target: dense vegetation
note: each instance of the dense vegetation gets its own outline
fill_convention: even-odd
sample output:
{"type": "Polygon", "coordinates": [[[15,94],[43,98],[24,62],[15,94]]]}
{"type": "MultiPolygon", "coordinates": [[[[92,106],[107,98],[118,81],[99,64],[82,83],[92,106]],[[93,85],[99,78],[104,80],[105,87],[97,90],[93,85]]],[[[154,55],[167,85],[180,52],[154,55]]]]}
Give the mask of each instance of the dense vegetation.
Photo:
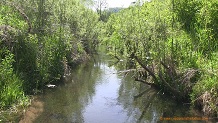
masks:
{"type": "Polygon", "coordinates": [[[83,61],[90,54],[94,52],[99,42],[108,49],[108,53],[119,60],[127,59],[127,68],[135,72],[135,79],[140,82],[150,85],[170,95],[177,100],[185,102],[189,101],[193,104],[202,107],[203,112],[207,115],[218,113],[217,103],[218,101],[218,78],[217,74],[218,50],[218,0],[153,0],[142,5],[137,3],[128,8],[123,9],[116,13],[107,12],[107,10],[98,13],[88,8],[87,0],[2,0],[0,3],[0,109],[15,104],[25,105],[29,98],[25,95],[36,93],[47,84],[57,82],[62,78],[66,71],[68,64],[73,65],[79,61],[83,61]]]}
{"type": "Polygon", "coordinates": [[[126,68],[133,68],[137,70],[136,80],[150,85],[159,89],[171,95],[177,100],[184,101],[184,102],[191,101],[193,104],[201,106],[204,113],[209,114],[213,114],[218,112],[217,103],[218,99],[217,95],[218,89],[217,66],[218,56],[217,48],[218,32],[218,24],[217,26],[218,18],[218,1],[196,0],[153,0],[150,2],[145,2],[142,6],[138,5],[132,6],[118,13],[111,15],[105,26],[105,37],[102,38],[104,44],[108,49],[110,55],[115,56],[118,60],[127,58],[129,63],[126,68]]]}
{"type": "Polygon", "coordinates": [[[85,60],[90,53],[94,52],[98,42],[97,38],[100,31],[96,28],[98,23],[98,15],[91,10],[86,8],[83,1],[71,0],[9,0],[4,0],[0,2],[0,108],[11,106],[13,104],[25,105],[28,101],[27,94],[37,93],[41,88],[50,83],[53,84],[61,79],[64,74],[68,64],[72,65],[79,61],[85,60]]]}

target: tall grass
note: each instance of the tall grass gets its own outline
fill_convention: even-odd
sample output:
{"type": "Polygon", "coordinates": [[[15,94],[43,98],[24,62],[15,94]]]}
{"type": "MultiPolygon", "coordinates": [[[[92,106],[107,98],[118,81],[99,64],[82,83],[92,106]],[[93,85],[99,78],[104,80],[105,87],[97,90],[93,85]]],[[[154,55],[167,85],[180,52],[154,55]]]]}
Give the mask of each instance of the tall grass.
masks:
{"type": "Polygon", "coordinates": [[[13,63],[15,62],[14,57],[14,56],[10,51],[6,50],[5,51],[1,50],[0,52],[1,58],[2,56],[5,57],[1,59],[0,64],[0,101],[0,107],[10,106],[11,104],[16,103],[24,97],[25,97],[23,91],[23,80],[21,80],[19,75],[16,74],[13,68],[13,63]]]}

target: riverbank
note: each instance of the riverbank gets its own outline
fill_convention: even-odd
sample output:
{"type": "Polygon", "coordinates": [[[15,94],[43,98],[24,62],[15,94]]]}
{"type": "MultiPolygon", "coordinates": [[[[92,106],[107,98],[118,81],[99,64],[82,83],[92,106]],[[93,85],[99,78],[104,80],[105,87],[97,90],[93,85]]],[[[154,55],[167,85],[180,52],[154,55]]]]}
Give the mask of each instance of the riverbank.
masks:
{"type": "Polygon", "coordinates": [[[98,15],[94,12],[86,7],[84,2],[82,2],[75,0],[66,0],[64,3],[60,0],[54,2],[50,0],[38,2],[30,0],[24,1],[11,0],[11,1],[4,0],[0,2],[0,109],[6,111],[1,111],[0,122],[7,122],[7,119],[12,119],[5,114],[18,113],[26,108],[31,100],[29,95],[34,95],[38,93],[42,93],[46,87],[46,85],[55,85],[61,82],[65,75],[69,73],[69,68],[68,64],[74,63],[75,65],[86,60],[90,54],[95,51],[95,49],[98,44],[98,36],[99,32],[97,28],[98,24],[98,15]],[[72,14],[76,11],[77,14],[72,14]]]}
{"type": "Polygon", "coordinates": [[[108,49],[108,53],[118,59],[124,58],[129,60],[128,69],[135,69],[136,73],[135,79],[143,83],[156,87],[160,90],[170,95],[179,102],[187,102],[192,104],[193,106],[200,107],[200,109],[205,115],[217,117],[218,110],[217,103],[218,97],[217,93],[218,89],[217,65],[218,59],[218,43],[217,45],[218,38],[217,27],[218,29],[217,20],[217,5],[218,5],[217,1],[210,1],[204,0],[200,1],[194,0],[189,1],[185,0],[165,0],[161,1],[157,0],[153,0],[149,2],[146,2],[142,5],[134,5],[119,12],[111,15],[105,25],[104,35],[102,43],[108,49]]]}
{"type": "Polygon", "coordinates": [[[45,85],[36,91],[35,90],[34,95],[27,95],[26,100],[22,100],[21,103],[17,103],[12,106],[11,106],[8,108],[0,109],[0,123],[3,122],[16,122],[23,123],[35,121],[33,120],[38,117],[35,114],[42,112],[43,108],[43,104],[40,100],[42,99],[38,98],[46,91],[49,90],[49,92],[52,92],[53,89],[64,84],[69,78],[69,76],[74,69],[81,64],[86,64],[86,62],[89,62],[90,58],[90,57],[87,53],[83,53],[83,55],[73,56],[77,58],[71,60],[71,62],[69,63],[65,60],[64,62],[63,60],[64,72],[63,76],[61,76],[60,80],[53,83],[54,87],[49,87],[45,85]],[[25,118],[27,115],[27,119],[25,118]]]}

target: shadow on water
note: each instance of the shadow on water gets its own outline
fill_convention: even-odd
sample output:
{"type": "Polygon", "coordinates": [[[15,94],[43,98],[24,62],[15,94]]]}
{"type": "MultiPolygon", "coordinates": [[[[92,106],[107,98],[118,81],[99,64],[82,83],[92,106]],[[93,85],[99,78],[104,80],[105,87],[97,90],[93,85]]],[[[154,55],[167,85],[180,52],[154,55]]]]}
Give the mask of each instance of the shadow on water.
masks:
{"type": "Polygon", "coordinates": [[[22,122],[32,122],[45,123],[43,122],[50,123],[56,123],[54,122],[60,123],[81,122],[83,122],[83,111],[86,105],[88,105],[92,100],[92,98],[95,93],[95,88],[96,84],[100,84],[95,80],[99,79],[100,75],[101,75],[101,71],[98,65],[93,62],[88,62],[90,63],[80,65],[80,66],[76,68],[72,71],[71,75],[66,78],[67,81],[65,83],[58,87],[53,89],[49,89],[42,95],[36,96],[32,103],[30,107],[26,112],[23,120],[19,121],[22,122]]]}
{"type": "MultiPolygon", "coordinates": [[[[168,97],[146,85],[134,81],[131,73],[127,75],[120,74],[116,74],[120,70],[124,70],[125,62],[117,62],[116,65],[110,65],[116,62],[107,60],[107,57],[103,58],[101,57],[87,63],[79,66],[72,71],[71,75],[66,78],[66,82],[64,84],[53,89],[48,89],[44,94],[36,96],[31,105],[27,110],[24,116],[19,123],[27,123],[31,122],[40,123],[110,123],[152,123],[161,122],[159,117],[175,117],[173,116],[182,117],[189,117],[200,116],[200,114],[196,114],[194,110],[190,110],[187,105],[178,104],[172,100],[168,97]]],[[[173,121],[164,121],[167,122],[175,122],[173,121]]],[[[189,122],[195,122],[194,120],[189,122]]]]}

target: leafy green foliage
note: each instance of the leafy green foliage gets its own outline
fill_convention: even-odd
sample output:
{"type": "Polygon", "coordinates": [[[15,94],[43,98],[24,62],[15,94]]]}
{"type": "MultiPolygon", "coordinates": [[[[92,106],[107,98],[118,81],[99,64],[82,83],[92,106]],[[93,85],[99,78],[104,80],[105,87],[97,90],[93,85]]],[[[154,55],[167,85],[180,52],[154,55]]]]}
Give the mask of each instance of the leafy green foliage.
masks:
{"type": "Polygon", "coordinates": [[[206,110],[208,111],[203,111],[207,114],[208,113],[216,113],[218,110],[215,106],[218,98],[216,93],[218,88],[217,84],[217,64],[216,66],[217,60],[217,39],[218,41],[217,34],[218,36],[217,27],[217,20],[218,22],[217,15],[218,11],[217,9],[218,5],[218,1],[216,0],[215,1],[209,0],[210,1],[202,0],[201,1],[195,0],[188,1],[186,0],[178,0],[176,6],[176,12],[181,23],[184,24],[184,28],[190,35],[192,39],[192,44],[195,50],[199,54],[197,59],[196,60],[198,63],[202,73],[202,77],[198,79],[198,80],[197,84],[193,87],[193,91],[190,95],[193,103],[197,101],[201,103],[204,110],[208,109],[206,110]],[[209,107],[205,108],[207,104],[203,103],[208,100],[209,102],[209,107]],[[210,101],[206,97],[205,99],[205,95],[210,98],[210,101]],[[187,25],[187,23],[189,24],[191,25],[187,25]],[[192,19],[189,18],[191,17],[192,19]]]}
{"type": "Polygon", "coordinates": [[[200,0],[180,0],[176,1],[176,12],[178,16],[179,20],[183,25],[183,27],[186,31],[192,35],[192,38],[196,38],[192,40],[194,47],[201,52],[206,56],[210,56],[212,51],[216,50],[217,52],[217,44],[216,42],[218,37],[217,36],[217,27],[218,29],[217,20],[218,22],[217,13],[218,2],[217,0],[213,1],[208,1],[204,0],[198,1],[200,0]]]}
{"type": "MultiPolygon", "coordinates": [[[[217,77],[216,73],[217,65],[214,64],[217,62],[217,37],[217,7],[218,1],[194,0],[153,0],[150,2],[146,2],[141,6],[133,6],[111,15],[105,26],[105,36],[107,37],[102,38],[104,44],[107,48],[109,53],[117,58],[126,58],[136,63],[134,67],[137,69],[143,67],[152,79],[148,78],[144,79],[149,81],[154,80],[151,83],[162,90],[171,94],[180,99],[182,95],[187,100],[191,94],[191,99],[195,100],[207,91],[213,90],[217,91],[217,77]]],[[[217,96],[211,96],[216,100],[217,96]]],[[[210,110],[218,110],[214,108],[210,110]]]]}
{"type": "Polygon", "coordinates": [[[0,53],[1,56],[4,55],[6,56],[0,61],[0,101],[0,107],[8,106],[16,102],[22,98],[23,97],[24,97],[22,89],[22,82],[23,82],[19,77],[19,76],[14,73],[14,70],[12,65],[15,60],[14,59],[14,55],[9,52],[11,51],[5,50],[1,50],[0,53]]]}
{"type": "Polygon", "coordinates": [[[80,57],[87,57],[89,53],[94,52],[98,44],[98,36],[100,32],[97,27],[98,23],[98,15],[91,10],[88,9],[82,4],[85,3],[78,0],[47,0],[49,1],[41,0],[13,0],[9,1],[1,1],[0,8],[0,61],[1,70],[0,74],[1,78],[0,79],[0,107],[9,106],[13,103],[17,103],[16,99],[22,99],[26,100],[24,94],[30,94],[38,92],[37,90],[43,88],[46,84],[58,82],[64,74],[64,71],[67,63],[80,59],[80,57]]]}

